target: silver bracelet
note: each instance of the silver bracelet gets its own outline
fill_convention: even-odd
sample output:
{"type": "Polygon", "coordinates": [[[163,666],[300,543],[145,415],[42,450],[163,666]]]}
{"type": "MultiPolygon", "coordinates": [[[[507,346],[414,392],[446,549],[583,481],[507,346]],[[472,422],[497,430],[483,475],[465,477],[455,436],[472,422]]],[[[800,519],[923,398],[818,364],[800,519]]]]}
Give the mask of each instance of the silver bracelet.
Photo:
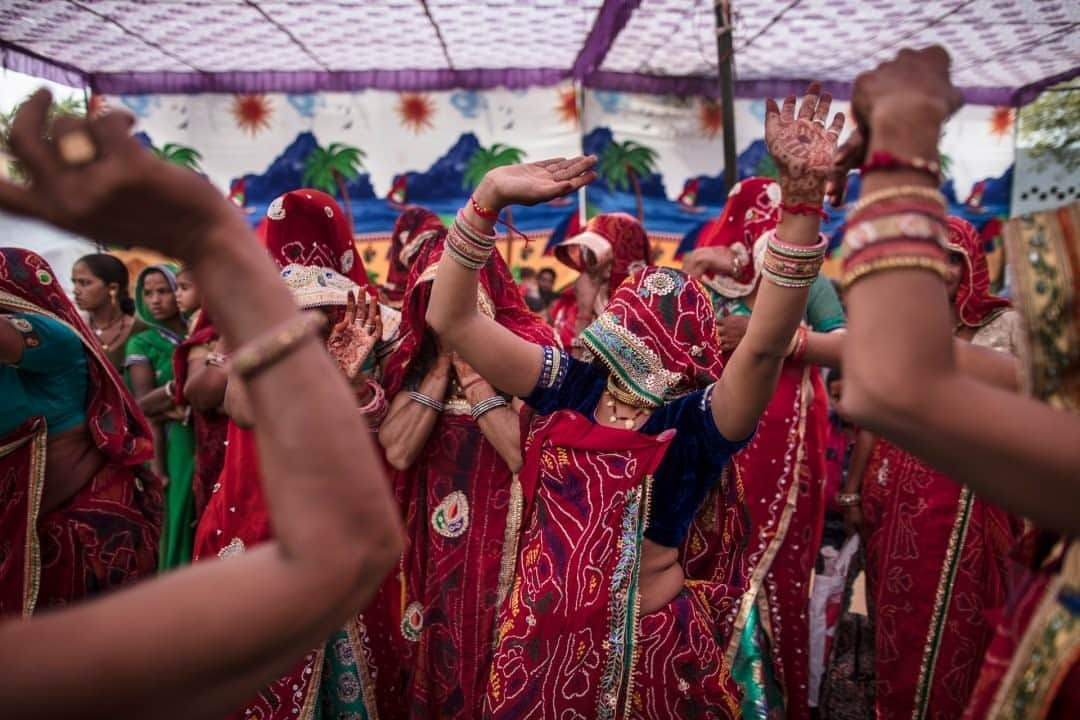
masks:
{"type": "Polygon", "coordinates": [[[474,421],[478,421],[483,415],[498,407],[507,407],[508,403],[506,399],[500,395],[496,395],[481,401],[471,407],[471,415],[474,421]]]}
{"type": "Polygon", "coordinates": [[[444,403],[438,401],[431,397],[417,391],[408,391],[408,397],[415,402],[428,408],[438,413],[444,412],[445,408],[444,403]]]}

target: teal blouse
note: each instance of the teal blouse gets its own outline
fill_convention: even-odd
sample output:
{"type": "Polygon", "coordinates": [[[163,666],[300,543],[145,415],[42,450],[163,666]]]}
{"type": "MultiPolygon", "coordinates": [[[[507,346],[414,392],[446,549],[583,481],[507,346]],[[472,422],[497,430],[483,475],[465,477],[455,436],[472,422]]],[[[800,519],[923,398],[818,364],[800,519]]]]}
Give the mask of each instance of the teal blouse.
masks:
{"type": "Polygon", "coordinates": [[[24,336],[25,346],[21,359],[14,365],[0,363],[0,436],[13,431],[31,417],[45,416],[49,432],[57,433],[73,428],[86,420],[85,410],[88,388],[88,360],[80,336],[65,324],[48,317],[31,313],[14,313],[5,317],[24,336]]]}

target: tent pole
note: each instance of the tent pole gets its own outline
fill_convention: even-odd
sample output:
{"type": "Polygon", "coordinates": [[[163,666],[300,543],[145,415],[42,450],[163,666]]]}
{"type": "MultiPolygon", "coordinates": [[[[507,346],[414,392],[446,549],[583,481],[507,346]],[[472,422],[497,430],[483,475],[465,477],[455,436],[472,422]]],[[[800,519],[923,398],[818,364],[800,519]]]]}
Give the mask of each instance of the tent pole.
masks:
{"type": "Polygon", "coordinates": [[[721,102],[723,118],[723,134],[725,185],[729,191],[738,182],[737,155],[735,128],[733,63],[733,51],[732,47],[733,31],[731,24],[730,4],[729,0],[715,0],[714,5],[716,19],[718,54],[718,67],[721,95],[721,102]]]}

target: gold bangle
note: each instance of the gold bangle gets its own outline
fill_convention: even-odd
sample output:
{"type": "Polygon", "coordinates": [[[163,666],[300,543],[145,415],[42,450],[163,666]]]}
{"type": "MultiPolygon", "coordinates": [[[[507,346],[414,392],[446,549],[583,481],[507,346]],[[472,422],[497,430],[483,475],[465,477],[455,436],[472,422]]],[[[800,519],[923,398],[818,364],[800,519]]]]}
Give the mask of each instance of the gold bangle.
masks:
{"type": "Polygon", "coordinates": [[[906,212],[886,216],[872,220],[858,222],[848,227],[842,240],[850,253],[859,250],[884,240],[901,237],[913,240],[921,240],[944,244],[945,240],[945,230],[943,222],[917,213],[906,212]]]}
{"type": "Polygon", "coordinates": [[[231,358],[231,370],[241,377],[248,378],[268,368],[295,350],[309,337],[314,335],[325,327],[327,321],[324,315],[318,312],[308,312],[293,318],[249,343],[234,353],[231,358]]]}
{"type": "Polygon", "coordinates": [[[945,282],[948,278],[948,267],[945,262],[937,258],[924,255],[901,255],[882,257],[857,264],[844,274],[841,281],[842,291],[846,291],[857,281],[877,272],[892,270],[909,269],[919,269],[934,272],[945,282]]]}
{"type": "Polygon", "coordinates": [[[882,201],[908,197],[916,197],[938,203],[944,210],[946,206],[945,198],[938,189],[917,185],[902,185],[888,188],[871,193],[859,199],[848,214],[849,217],[854,216],[871,205],[882,201]]]}

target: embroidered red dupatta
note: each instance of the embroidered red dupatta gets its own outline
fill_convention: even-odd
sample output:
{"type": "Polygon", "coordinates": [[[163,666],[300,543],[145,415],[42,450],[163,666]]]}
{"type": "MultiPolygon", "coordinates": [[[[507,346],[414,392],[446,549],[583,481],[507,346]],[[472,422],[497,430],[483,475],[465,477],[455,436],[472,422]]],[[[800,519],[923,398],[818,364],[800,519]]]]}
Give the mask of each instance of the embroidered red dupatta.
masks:
{"type": "Polygon", "coordinates": [[[160,480],[135,468],[152,457],[152,439],[144,417],[113,366],[62,289],[47,261],[31,251],[0,247],[0,312],[41,314],[68,325],[81,338],[88,362],[86,421],[90,439],[109,462],[67,502],[43,516],[40,512],[40,498],[45,479],[47,428],[43,417],[28,418],[20,427],[0,440],[0,540],[11,549],[0,556],[0,613],[29,615],[38,607],[71,603],[91,594],[134,581],[156,571],[158,542],[161,529],[162,498],[160,480]]]}

